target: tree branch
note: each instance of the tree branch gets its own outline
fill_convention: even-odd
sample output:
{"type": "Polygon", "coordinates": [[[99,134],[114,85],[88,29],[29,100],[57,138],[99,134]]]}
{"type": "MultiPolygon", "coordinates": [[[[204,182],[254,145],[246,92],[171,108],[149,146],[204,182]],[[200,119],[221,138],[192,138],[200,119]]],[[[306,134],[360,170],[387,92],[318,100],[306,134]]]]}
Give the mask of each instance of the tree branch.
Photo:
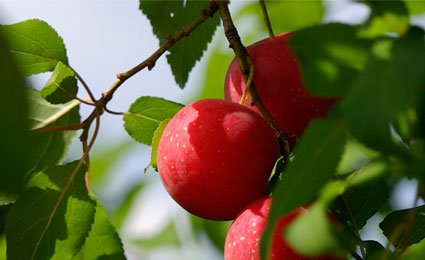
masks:
{"type": "MultiPolygon", "coordinates": [[[[214,0],[218,7],[219,8],[224,27],[226,37],[230,44],[230,46],[233,50],[237,59],[240,68],[245,81],[247,83],[249,78],[250,72],[250,65],[251,61],[248,53],[246,49],[243,45],[236,29],[232,20],[228,7],[227,1],[218,0],[214,0]]],[[[289,145],[289,138],[287,134],[279,128],[262,101],[256,89],[254,82],[251,82],[249,90],[250,95],[258,109],[266,120],[270,125],[278,138],[281,145],[281,150],[283,154],[285,161],[285,165],[289,157],[290,152],[289,145]]]]}

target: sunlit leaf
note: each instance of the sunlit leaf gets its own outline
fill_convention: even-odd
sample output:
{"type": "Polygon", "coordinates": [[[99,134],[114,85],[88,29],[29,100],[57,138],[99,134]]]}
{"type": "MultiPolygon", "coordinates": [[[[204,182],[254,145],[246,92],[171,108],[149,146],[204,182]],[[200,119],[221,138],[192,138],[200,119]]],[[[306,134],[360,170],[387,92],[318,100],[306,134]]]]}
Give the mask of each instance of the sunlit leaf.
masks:
{"type": "Polygon", "coordinates": [[[408,16],[408,11],[405,4],[402,0],[388,1],[371,1],[365,1],[371,8],[371,13],[366,29],[360,33],[361,36],[370,37],[382,36],[389,32],[394,33],[403,34],[407,31],[409,23],[408,16]]]}
{"type": "Polygon", "coordinates": [[[152,140],[151,160],[148,166],[146,167],[145,172],[146,172],[149,167],[153,167],[156,171],[157,169],[157,153],[160,140],[164,130],[170,120],[171,119],[165,119],[165,120],[161,122],[156,130],[155,131],[152,140]]]}
{"type": "Polygon", "coordinates": [[[54,29],[45,22],[37,19],[33,19],[10,25],[4,25],[0,26],[0,29],[11,46],[11,52],[21,71],[25,77],[30,75],[48,71],[53,71],[59,61],[67,65],[68,61],[64,44],[61,38],[54,29]]]}
{"type": "Polygon", "coordinates": [[[94,218],[94,222],[82,248],[79,254],[78,253],[72,260],[121,260],[126,259],[123,250],[123,246],[120,239],[108,217],[107,213],[100,203],[94,198],[96,201],[96,209],[94,218]]]}
{"type": "Polygon", "coordinates": [[[86,167],[77,168],[78,162],[74,162],[63,166],[58,166],[39,172],[32,178],[8,215],[6,225],[7,247],[8,245],[7,256],[9,260],[36,259],[71,259],[81,248],[94,220],[95,203],[89,196],[86,187],[84,178],[86,167]]]}
{"type": "Polygon", "coordinates": [[[407,249],[402,255],[400,259],[403,260],[417,260],[422,258],[425,254],[425,240],[421,240],[421,242],[414,244],[407,249]]]}
{"type": "Polygon", "coordinates": [[[130,107],[128,112],[124,114],[125,128],[131,137],[137,141],[151,146],[153,136],[155,131],[163,120],[172,118],[183,106],[183,105],[160,98],[155,97],[143,96],[136,100],[130,107]]]}
{"type": "MultiPolygon", "coordinates": [[[[56,105],[51,104],[42,98],[41,97],[38,92],[32,89],[27,89],[27,95],[29,110],[29,127],[32,129],[39,129],[44,127],[62,125],[74,125],[80,123],[79,108],[79,101],[74,100],[64,104],[56,105]]],[[[75,131],[49,131],[44,133],[34,132],[31,133],[32,146],[26,148],[31,154],[29,161],[31,164],[31,168],[27,170],[41,170],[50,166],[62,163],[65,159],[72,140],[75,136],[75,131]]]]}
{"type": "Polygon", "coordinates": [[[45,99],[51,103],[56,104],[61,103],[65,103],[71,100],[73,96],[75,96],[77,92],[77,82],[75,76],[74,71],[72,70],[61,62],[58,62],[50,78],[43,88],[40,92],[41,96],[45,99]]]}
{"type": "Polygon", "coordinates": [[[425,12],[425,3],[424,1],[412,0],[404,0],[404,2],[405,2],[410,14],[420,14],[425,12]]]}

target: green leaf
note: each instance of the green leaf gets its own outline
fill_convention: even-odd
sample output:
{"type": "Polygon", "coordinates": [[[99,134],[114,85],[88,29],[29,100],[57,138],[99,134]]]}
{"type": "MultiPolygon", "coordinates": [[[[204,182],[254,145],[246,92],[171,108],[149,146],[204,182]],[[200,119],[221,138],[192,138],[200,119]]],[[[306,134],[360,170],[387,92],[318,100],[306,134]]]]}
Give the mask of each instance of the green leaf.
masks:
{"type": "Polygon", "coordinates": [[[73,99],[72,97],[76,95],[78,89],[74,71],[67,66],[61,62],[58,62],[50,78],[40,92],[40,95],[45,99],[51,103],[56,104],[61,103],[65,103],[73,99]]]}
{"type": "Polygon", "coordinates": [[[332,225],[329,220],[328,211],[325,203],[315,203],[309,207],[307,212],[296,218],[285,230],[285,238],[294,249],[303,255],[314,257],[314,256],[325,255],[343,255],[344,253],[340,243],[337,238],[333,233],[332,229],[332,225]]]}
{"type": "Polygon", "coordinates": [[[7,260],[6,257],[6,241],[5,236],[1,235],[0,238],[0,260],[7,260]]]}
{"type": "Polygon", "coordinates": [[[123,250],[123,246],[119,237],[115,230],[114,226],[112,225],[104,208],[96,198],[92,198],[96,201],[96,210],[94,218],[94,222],[82,248],[79,254],[77,254],[72,260],[115,260],[126,259],[123,250]]]}
{"type": "Polygon", "coordinates": [[[310,93],[317,96],[340,96],[349,91],[359,73],[364,67],[368,60],[370,44],[370,40],[357,38],[357,27],[341,24],[326,24],[301,30],[294,33],[289,43],[291,48],[297,57],[303,73],[304,82],[310,93]]]}
{"type": "Polygon", "coordinates": [[[402,255],[400,259],[403,260],[417,260],[422,258],[425,254],[425,240],[422,240],[422,241],[416,244],[412,245],[406,249],[406,250],[402,255]]]}
{"type": "Polygon", "coordinates": [[[340,221],[356,233],[366,224],[367,220],[373,216],[389,198],[389,188],[387,184],[387,176],[388,168],[386,164],[382,162],[375,162],[363,167],[348,178],[348,187],[342,195],[336,199],[332,207],[333,211],[340,221]]]}
{"type": "Polygon", "coordinates": [[[158,171],[157,166],[157,153],[160,140],[164,130],[165,130],[165,128],[168,124],[170,120],[171,119],[165,119],[165,120],[161,122],[156,130],[155,131],[152,140],[151,160],[149,164],[145,169],[145,174],[149,167],[153,167],[156,171],[158,171]]]}
{"type": "Polygon", "coordinates": [[[68,60],[66,54],[66,50],[62,38],[58,35],[56,31],[45,22],[37,19],[33,19],[10,25],[4,25],[0,26],[0,29],[11,46],[11,52],[21,71],[25,77],[35,74],[48,71],[53,71],[59,61],[68,66],[68,60]]]}
{"type": "MultiPolygon", "coordinates": [[[[194,0],[154,1],[140,0],[140,8],[150,21],[153,28],[153,32],[157,37],[161,45],[165,43],[168,35],[181,30],[187,24],[199,14],[209,3],[209,1],[203,0],[194,0]]],[[[212,38],[216,29],[220,22],[219,17],[216,13],[212,18],[208,19],[191,33],[190,37],[186,37],[182,39],[169,49],[169,53],[167,56],[168,63],[170,64],[176,82],[182,89],[187,81],[189,73],[195,64],[202,56],[212,38]]]]}
{"type": "MultiPolygon", "coordinates": [[[[386,253],[385,251],[385,248],[378,242],[373,240],[370,240],[366,241],[362,241],[363,244],[366,250],[366,254],[365,259],[370,260],[378,260],[383,258],[378,258],[386,253]]],[[[386,259],[392,259],[389,254],[386,259]]]]}
{"type": "Polygon", "coordinates": [[[30,154],[27,148],[32,146],[32,141],[29,137],[27,117],[27,103],[25,97],[25,89],[23,79],[19,73],[10,53],[0,29],[0,75],[1,81],[0,85],[2,96],[2,100],[0,103],[0,115],[2,127],[0,129],[0,205],[11,203],[16,199],[23,186],[23,180],[25,171],[28,167],[28,159],[30,154]]]}
{"type": "Polygon", "coordinates": [[[160,233],[153,237],[147,238],[141,238],[134,241],[133,242],[134,244],[139,246],[144,249],[151,249],[156,248],[162,246],[179,246],[181,243],[174,223],[170,222],[160,233]]]}
{"type": "Polygon", "coordinates": [[[155,131],[163,120],[171,118],[183,107],[183,105],[155,97],[143,96],[136,100],[130,107],[128,112],[124,114],[125,128],[131,137],[137,141],[147,145],[151,145],[153,136],[155,131]]]}
{"type": "Polygon", "coordinates": [[[403,34],[407,31],[409,24],[409,18],[408,11],[405,4],[402,0],[388,1],[374,1],[370,0],[365,2],[371,7],[371,14],[367,23],[366,29],[360,32],[360,35],[364,37],[372,37],[383,36],[390,32],[393,33],[403,34]]]}
{"type": "Polygon", "coordinates": [[[425,206],[421,206],[419,207],[402,210],[394,211],[387,215],[383,221],[379,225],[382,230],[384,234],[395,246],[400,247],[410,246],[411,245],[420,242],[425,236],[425,206]]]}
{"type": "Polygon", "coordinates": [[[391,57],[388,59],[373,57],[361,75],[354,88],[341,103],[343,109],[351,132],[358,140],[372,148],[380,151],[384,153],[390,153],[396,150],[390,131],[390,123],[398,113],[413,104],[416,100],[423,92],[423,84],[425,77],[425,49],[424,34],[423,30],[413,27],[406,36],[397,40],[394,44],[391,57]]]}
{"type": "Polygon", "coordinates": [[[404,0],[405,3],[408,9],[410,14],[420,14],[424,12],[425,12],[425,3],[424,1],[410,0],[404,0]]]}
{"type": "Polygon", "coordinates": [[[268,226],[263,234],[261,244],[261,252],[263,259],[269,259],[265,257],[268,253],[266,248],[269,248],[270,239],[275,224],[280,217],[309,202],[316,196],[325,183],[331,179],[335,172],[342,155],[346,139],[346,125],[342,122],[334,122],[320,119],[313,121],[307,129],[300,141],[296,146],[294,151],[295,157],[287,166],[287,170],[283,172],[283,176],[280,182],[278,182],[273,192],[273,199],[268,220],[268,226]]]}
{"type": "Polygon", "coordinates": [[[15,204],[8,215],[6,224],[7,256],[9,260],[34,259],[70,259],[79,252],[94,220],[95,202],[89,197],[85,183],[85,175],[86,167],[78,167],[78,162],[73,162],[63,166],[58,166],[37,173],[29,182],[25,190],[15,204]]]}
{"type": "MultiPolygon", "coordinates": [[[[33,143],[33,146],[25,148],[32,154],[28,161],[31,163],[31,168],[26,170],[38,171],[50,166],[62,163],[65,159],[72,140],[77,132],[74,131],[51,131],[43,133],[33,132],[32,131],[31,136],[33,143]]],[[[49,126],[68,125],[74,125],[80,123],[79,108],[79,101],[75,100],[59,105],[52,105],[41,97],[38,92],[32,89],[27,89],[27,98],[29,102],[29,125],[31,129],[37,129],[49,126]]]]}

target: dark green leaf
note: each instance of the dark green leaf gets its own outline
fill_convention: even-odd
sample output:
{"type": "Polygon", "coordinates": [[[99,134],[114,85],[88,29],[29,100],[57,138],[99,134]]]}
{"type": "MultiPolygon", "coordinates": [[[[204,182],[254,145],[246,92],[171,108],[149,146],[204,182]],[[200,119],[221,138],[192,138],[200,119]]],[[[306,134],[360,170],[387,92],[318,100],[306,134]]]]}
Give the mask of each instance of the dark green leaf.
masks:
{"type": "Polygon", "coordinates": [[[374,260],[383,259],[378,257],[384,255],[385,249],[379,242],[373,240],[369,240],[367,241],[363,241],[363,244],[365,248],[366,253],[365,258],[367,260],[374,260]]]}
{"type": "Polygon", "coordinates": [[[145,169],[145,174],[149,167],[153,167],[157,172],[157,153],[160,140],[164,130],[168,123],[169,123],[170,119],[166,119],[160,123],[158,127],[155,131],[152,140],[152,145],[151,143],[152,148],[151,153],[151,160],[149,164],[145,169]]]}
{"type": "Polygon", "coordinates": [[[294,33],[290,42],[290,46],[297,57],[302,70],[305,84],[312,95],[327,96],[340,96],[350,90],[356,77],[366,64],[369,56],[370,41],[365,39],[359,39],[357,36],[357,27],[340,24],[327,24],[301,30],[294,33]]]}
{"type": "MultiPolygon", "coordinates": [[[[159,40],[161,46],[166,40],[168,35],[181,30],[187,24],[199,14],[209,3],[209,1],[203,0],[189,0],[185,1],[181,0],[167,1],[154,1],[140,0],[140,8],[150,21],[153,28],[153,31],[159,40]]],[[[208,19],[191,33],[190,37],[186,37],[175,44],[169,51],[170,52],[167,56],[167,60],[170,65],[177,84],[183,89],[187,81],[189,73],[195,64],[202,56],[207,47],[207,45],[211,40],[216,28],[221,23],[217,14],[212,18],[208,19]]]]}
{"type": "MultiPolygon", "coordinates": [[[[29,170],[38,171],[50,166],[62,163],[65,159],[72,140],[75,135],[75,131],[51,131],[43,133],[34,132],[30,135],[33,142],[33,146],[25,148],[31,153],[31,157],[29,160],[32,168],[28,169],[29,170]]],[[[37,129],[49,126],[64,125],[72,125],[80,123],[79,108],[79,101],[75,100],[59,105],[54,105],[41,98],[38,92],[32,89],[28,89],[27,96],[29,103],[29,124],[31,129],[37,129]]]]}
{"type": "Polygon", "coordinates": [[[371,7],[371,14],[365,30],[361,31],[360,35],[366,37],[373,37],[382,36],[389,32],[393,33],[404,34],[407,30],[409,25],[408,12],[405,4],[402,0],[388,1],[374,1],[370,0],[365,2],[371,7]]]}
{"type": "Polygon", "coordinates": [[[72,97],[76,95],[77,91],[77,82],[75,76],[74,71],[67,66],[61,62],[58,62],[50,78],[43,88],[40,92],[40,95],[45,99],[51,103],[56,104],[61,103],[65,103],[73,99],[72,97]]]}
{"type": "Polygon", "coordinates": [[[294,154],[295,154],[294,160],[289,163],[286,171],[284,171],[282,179],[277,185],[273,192],[274,199],[272,203],[268,220],[269,225],[263,235],[261,246],[261,253],[264,259],[266,259],[267,250],[273,228],[276,222],[280,217],[309,202],[316,196],[325,183],[329,181],[335,173],[338,164],[341,158],[345,143],[346,137],[346,128],[344,122],[333,122],[325,120],[317,120],[312,122],[295,148],[294,154]]]}
{"type": "Polygon", "coordinates": [[[198,233],[205,232],[205,233],[214,245],[219,251],[223,252],[225,243],[226,236],[232,222],[233,221],[214,221],[201,218],[191,214],[191,218],[194,231],[198,233]]]}
{"type": "Polygon", "coordinates": [[[14,201],[17,197],[22,188],[25,171],[28,167],[28,159],[30,155],[27,148],[33,145],[29,137],[27,117],[27,105],[25,97],[25,89],[23,79],[19,73],[6,45],[0,29],[0,85],[2,96],[2,100],[0,103],[0,115],[2,127],[0,129],[0,205],[6,204],[14,201]]]}
{"type": "Polygon", "coordinates": [[[170,222],[160,233],[153,237],[148,238],[144,238],[138,239],[134,241],[133,242],[144,249],[149,249],[156,248],[162,246],[179,246],[180,244],[179,236],[178,236],[174,222],[170,222]]]}
{"type": "Polygon", "coordinates": [[[352,231],[356,233],[366,224],[367,220],[375,214],[379,209],[389,198],[389,189],[386,183],[387,179],[385,174],[388,170],[386,164],[377,162],[379,163],[372,163],[364,167],[348,178],[348,187],[342,195],[336,199],[332,208],[334,213],[338,216],[342,223],[346,224],[352,231]]]}
{"type": "Polygon", "coordinates": [[[33,19],[11,25],[2,25],[0,28],[9,43],[11,47],[11,52],[21,71],[25,77],[30,75],[48,71],[53,71],[59,61],[68,66],[68,60],[66,54],[66,50],[62,38],[58,35],[56,31],[45,22],[37,19],[33,19]]]}
{"type": "Polygon", "coordinates": [[[6,226],[6,232],[8,249],[7,256],[9,260],[36,259],[70,259],[79,252],[94,220],[95,202],[89,197],[85,183],[85,166],[78,168],[78,162],[73,162],[63,166],[57,166],[38,173],[34,175],[8,215],[6,226]]]}
{"type": "Polygon", "coordinates": [[[79,254],[77,254],[72,260],[117,260],[126,259],[123,250],[123,246],[119,237],[116,232],[114,227],[110,221],[105,210],[102,206],[99,201],[94,198],[96,202],[96,210],[94,218],[94,222],[82,248],[79,254]]]}
{"type": "Polygon", "coordinates": [[[342,106],[345,112],[349,127],[352,133],[357,139],[370,147],[381,151],[387,153],[395,151],[395,148],[390,131],[390,123],[399,112],[413,104],[418,97],[423,93],[423,84],[425,77],[425,49],[424,34],[422,30],[417,28],[412,28],[409,32],[407,36],[396,41],[393,50],[392,55],[390,59],[385,59],[374,57],[367,66],[353,89],[342,102],[342,106]]]}
{"type": "Polygon", "coordinates": [[[395,246],[400,247],[409,246],[416,243],[420,242],[425,236],[425,206],[416,207],[416,208],[394,211],[387,215],[383,221],[379,225],[382,230],[387,237],[395,246]]]}
{"type": "Polygon", "coordinates": [[[136,100],[130,107],[129,111],[124,114],[125,128],[131,137],[137,141],[151,146],[153,136],[155,131],[163,120],[172,118],[183,106],[183,105],[155,97],[143,96],[136,100]]]}

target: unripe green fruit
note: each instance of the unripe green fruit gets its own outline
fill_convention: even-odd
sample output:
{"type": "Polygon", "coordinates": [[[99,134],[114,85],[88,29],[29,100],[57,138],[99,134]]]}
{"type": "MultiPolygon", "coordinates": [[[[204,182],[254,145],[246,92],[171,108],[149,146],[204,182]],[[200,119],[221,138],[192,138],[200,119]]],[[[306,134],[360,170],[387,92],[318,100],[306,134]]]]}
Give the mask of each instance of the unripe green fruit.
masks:
{"type": "Polygon", "coordinates": [[[159,144],[157,158],[158,170],[163,184],[168,192],[175,201],[188,211],[203,218],[215,220],[233,220],[241,210],[251,202],[268,194],[265,187],[276,159],[280,156],[279,145],[272,130],[264,119],[256,113],[246,107],[227,101],[215,99],[206,99],[191,103],[178,112],[170,121],[164,131],[159,144]]]}

